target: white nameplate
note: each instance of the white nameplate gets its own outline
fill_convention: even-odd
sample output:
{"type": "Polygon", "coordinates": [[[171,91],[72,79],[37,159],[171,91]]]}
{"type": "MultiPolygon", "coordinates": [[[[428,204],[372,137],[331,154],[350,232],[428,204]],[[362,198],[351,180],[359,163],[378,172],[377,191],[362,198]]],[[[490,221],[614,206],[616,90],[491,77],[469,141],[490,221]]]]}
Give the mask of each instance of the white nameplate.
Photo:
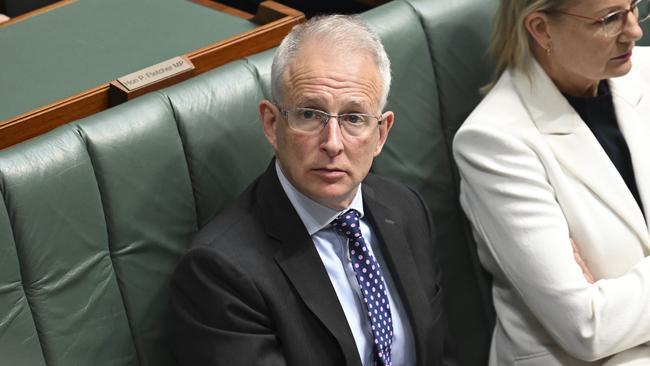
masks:
{"type": "Polygon", "coordinates": [[[173,58],[124,76],[117,79],[124,87],[131,91],[148,86],[159,81],[190,70],[194,69],[194,67],[190,61],[182,57],[175,57],[173,58]]]}

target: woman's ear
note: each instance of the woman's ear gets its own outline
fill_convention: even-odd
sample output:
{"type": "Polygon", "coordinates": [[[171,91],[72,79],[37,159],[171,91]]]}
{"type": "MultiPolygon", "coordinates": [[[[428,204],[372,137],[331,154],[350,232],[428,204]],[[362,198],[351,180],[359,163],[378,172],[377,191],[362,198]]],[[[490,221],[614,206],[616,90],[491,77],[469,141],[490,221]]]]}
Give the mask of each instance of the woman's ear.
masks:
{"type": "Polygon", "coordinates": [[[537,46],[543,49],[549,54],[552,49],[552,38],[550,32],[549,18],[546,13],[537,11],[529,14],[524,18],[524,25],[536,45],[537,46]]]}

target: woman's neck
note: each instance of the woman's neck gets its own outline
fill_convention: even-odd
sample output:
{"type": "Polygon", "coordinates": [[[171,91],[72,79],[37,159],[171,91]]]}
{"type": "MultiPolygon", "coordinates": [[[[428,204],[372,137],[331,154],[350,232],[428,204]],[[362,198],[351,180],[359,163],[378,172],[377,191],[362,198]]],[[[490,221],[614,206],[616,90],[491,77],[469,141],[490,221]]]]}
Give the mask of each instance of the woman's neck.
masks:
{"type": "Polygon", "coordinates": [[[554,65],[545,51],[541,52],[534,49],[533,54],[535,58],[542,68],[560,91],[566,94],[577,97],[593,97],[597,95],[598,91],[598,87],[600,80],[590,80],[581,76],[581,75],[570,74],[554,65]]]}

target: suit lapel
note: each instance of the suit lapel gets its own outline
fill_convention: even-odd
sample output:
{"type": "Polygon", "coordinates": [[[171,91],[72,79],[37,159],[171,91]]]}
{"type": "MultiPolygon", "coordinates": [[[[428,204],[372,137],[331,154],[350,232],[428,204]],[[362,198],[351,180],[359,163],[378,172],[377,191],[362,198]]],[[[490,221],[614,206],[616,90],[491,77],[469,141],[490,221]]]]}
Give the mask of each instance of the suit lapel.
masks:
{"type": "Polygon", "coordinates": [[[379,240],[379,244],[385,261],[388,266],[393,281],[397,288],[399,295],[409,319],[413,332],[418,347],[427,346],[422,344],[421,323],[426,321],[430,316],[427,306],[428,302],[424,288],[416,270],[414,258],[404,234],[404,217],[398,217],[394,215],[394,211],[384,205],[375,198],[374,191],[367,184],[363,184],[364,210],[379,240]]]}
{"type": "Polygon", "coordinates": [[[266,233],[280,243],[280,249],[275,255],[275,260],[311,312],[316,316],[338,341],[348,365],[356,365],[361,366],[360,360],[354,339],[339,301],[325,268],[313,243],[297,213],[291,204],[280,184],[275,169],[275,162],[272,161],[262,179],[258,193],[260,201],[260,215],[264,218],[266,233]]]}
{"type": "MultiPolygon", "coordinates": [[[[614,97],[614,103],[619,125],[629,148],[640,197],[648,218],[650,211],[650,190],[646,188],[650,186],[650,165],[646,162],[650,154],[650,145],[648,141],[650,134],[650,121],[639,117],[650,115],[650,99],[646,93],[647,87],[637,82],[634,77],[611,79],[610,88],[614,97]]],[[[650,219],[647,224],[650,230],[650,219]]]]}
{"type": "MultiPolygon", "coordinates": [[[[540,131],[559,162],[563,166],[601,199],[624,222],[634,231],[646,247],[650,249],[647,229],[643,216],[636,202],[619,173],[591,131],[537,63],[533,62],[531,79],[520,73],[513,75],[513,81],[536,127],[540,131]]],[[[619,121],[623,118],[629,118],[632,113],[627,106],[622,113],[617,112],[619,121]]],[[[618,110],[621,104],[615,96],[615,106],[618,110]]],[[[638,141],[634,141],[635,149],[640,149],[638,141]]],[[[643,179],[647,179],[647,172],[643,171],[643,179]]]]}

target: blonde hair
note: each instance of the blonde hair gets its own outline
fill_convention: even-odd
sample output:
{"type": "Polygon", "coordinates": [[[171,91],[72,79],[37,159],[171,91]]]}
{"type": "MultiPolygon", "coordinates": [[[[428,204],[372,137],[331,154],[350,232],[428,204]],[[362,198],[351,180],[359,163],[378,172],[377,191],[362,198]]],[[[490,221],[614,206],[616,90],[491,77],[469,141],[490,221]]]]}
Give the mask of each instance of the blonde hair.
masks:
{"type": "Polygon", "coordinates": [[[491,89],[502,74],[508,69],[518,69],[528,73],[529,71],[531,52],[530,51],[531,43],[531,38],[524,24],[525,17],[536,11],[552,11],[560,9],[562,6],[567,4],[570,0],[501,0],[500,5],[495,18],[492,38],[489,50],[495,62],[495,68],[492,82],[484,88],[484,91],[491,89]]]}

